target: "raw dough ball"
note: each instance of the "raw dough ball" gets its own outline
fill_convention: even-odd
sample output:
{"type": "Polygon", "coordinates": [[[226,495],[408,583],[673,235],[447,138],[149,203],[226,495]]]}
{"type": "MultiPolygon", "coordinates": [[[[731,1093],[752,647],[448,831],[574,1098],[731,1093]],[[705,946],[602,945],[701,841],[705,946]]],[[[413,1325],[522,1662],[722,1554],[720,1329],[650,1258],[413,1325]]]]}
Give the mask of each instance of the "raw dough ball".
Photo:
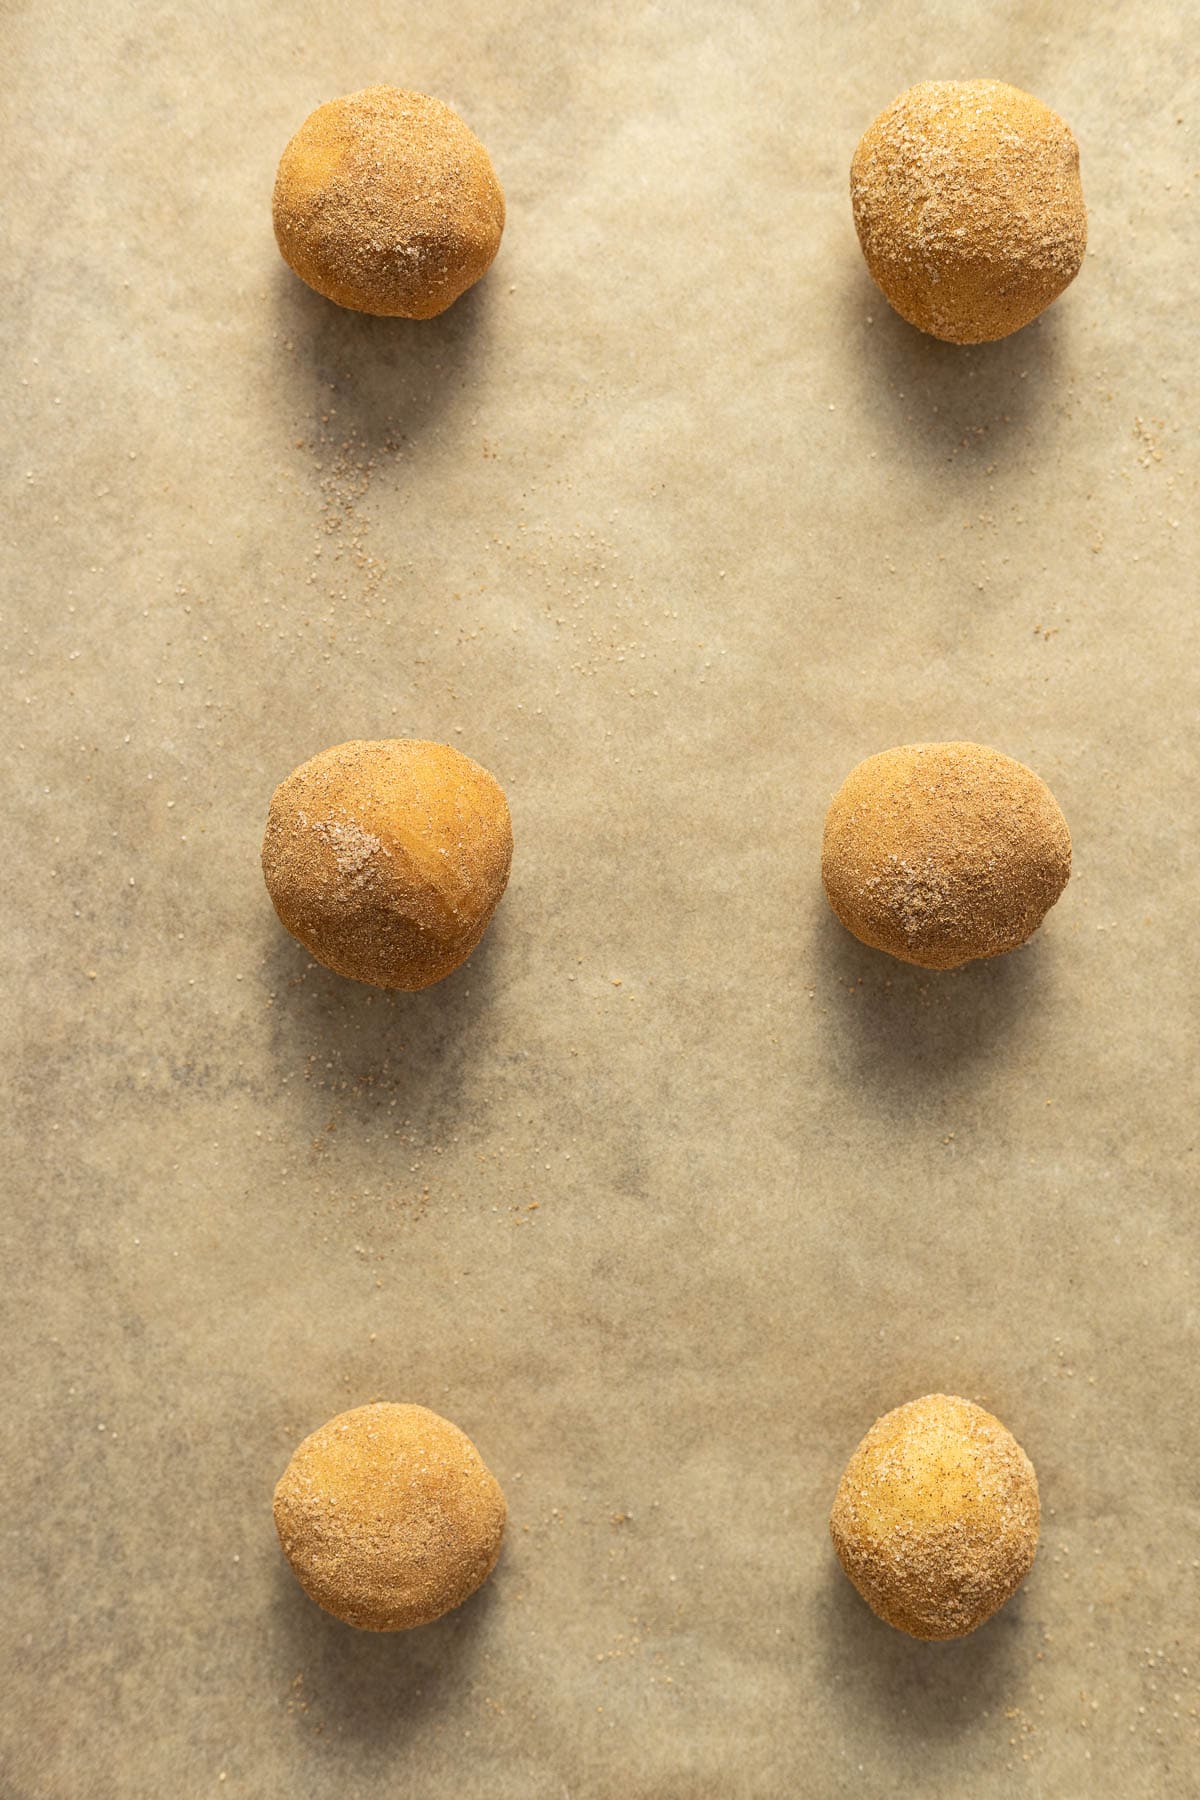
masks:
{"type": "Polygon", "coordinates": [[[934,1393],[901,1406],[879,1418],[854,1452],[842,1477],[829,1522],[834,1545],[846,1574],[875,1613],[891,1625],[923,1640],[965,1636],[996,1612],[1020,1585],[1035,1560],[1039,1528],[1039,1497],[1035,1471],[1022,1449],[997,1418],[967,1400],[934,1393]]]}
{"type": "Polygon", "coordinates": [[[871,756],[852,770],[828,808],[822,847],[822,878],[829,903],[843,924],[861,941],[907,962],[942,969],[1009,951],[1029,938],[1062,892],[1071,870],[1071,840],[1065,819],[1045,783],[1027,767],[995,750],[967,742],[907,745],[871,756]]]}
{"type": "Polygon", "coordinates": [[[505,219],[504,197],[486,150],[457,114],[439,99],[382,84],[330,101],[311,114],[286,147],[278,167],[273,200],[274,229],[283,258],[310,287],[344,307],[373,314],[428,318],[440,313],[484,274],[497,253],[505,219]]]}
{"type": "Polygon", "coordinates": [[[448,745],[403,739],[349,742],[330,748],[300,766],[276,789],[271,802],[262,851],[264,878],[280,920],[320,963],[340,974],[385,988],[422,989],[456,970],[478,944],[507,884],[512,854],[511,822],[503,790],[486,770],[448,745]]]}
{"type": "Polygon", "coordinates": [[[429,1623],[462,1603],[484,1582],[496,1564],[506,1519],[506,1504],[501,1489],[467,1436],[451,1423],[419,1405],[375,1403],[340,1414],[305,1439],[296,1450],[274,1492],[274,1516],[280,1542],[296,1576],[308,1596],[344,1622],[367,1630],[394,1631],[429,1623]]]}
{"type": "Polygon", "coordinates": [[[852,159],[851,196],[857,231],[870,273],[892,306],[909,322],[941,339],[966,344],[1000,339],[1025,325],[1061,294],[1079,271],[1086,247],[1087,227],[1076,140],[1062,119],[1030,94],[995,80],[924,82],[904,92],[867,128],[852,159]]]}

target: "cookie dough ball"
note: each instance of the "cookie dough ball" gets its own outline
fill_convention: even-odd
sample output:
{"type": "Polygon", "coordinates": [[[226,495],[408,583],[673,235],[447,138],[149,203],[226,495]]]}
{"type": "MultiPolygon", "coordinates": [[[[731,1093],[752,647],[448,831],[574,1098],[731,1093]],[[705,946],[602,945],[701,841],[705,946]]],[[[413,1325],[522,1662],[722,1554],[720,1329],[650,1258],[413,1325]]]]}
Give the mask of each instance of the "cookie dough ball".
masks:
{"type": "Polygon", "coordinates": [[[456,1426],[420,1405],[375,1403],[340,1414],[305,1439],[295,1451],[274,1492],[274,1517],[281,1545],[300,1584],[312,1600],[344,1622],[366,1630],[397,1631],[429,1623],[461,1604],[490,1576],[498,1557],[506,1519],[504,1494],[469,1439],[456,1426]]]}
{"type": "Polygon", "coordinates": [[[274,791],[261,854],[266,885],[281,921],[317,961],[339,974],[384,988],[418,990],[437,982],[457,968],[478,944],[507,884],[512,854],[511,821],[503,790],[485,769],[448,745],[404,739],[348,742],[326,750],[299,767],[274,791]]]}
{"type": "Polygon", "coordinates": [[[1076,140],[1062,118],[1028,93],[995,80],[924,82],[906,91],[868,126],[851,162],[851,195],[856,228],[870,273],[896,312],[922,330],[950,342],[969,344],[1002,338],[1027,324],[1063,292],[1079,271],[1086,247],[1087,227],[1076,140]]]}
{"type": "Polygon", "coordinates": [[[1011,950],[1029,939],[1063,890],[1071,869],[1071,839],[1064,817],[1046,784],[1026,766],[992,749],[968,742],[907,745],[874,755],[853,769],[827,809],[820,870],[828,902],[842,923],[863,942],[904,961],[942,970],[1011,950]]]}
{"type": "Polygon", "coordinates": [[[497,253],[505,219],[504,197],[486,150],[457,114],[443,102],[417,92],[381,85],[330,101],[311,114],[286,147],[278,167],[273,200],[274,231],[284,260],[312,289],[344,307],[366,313],[424,319],[440,313],[485,273],[497,253]]]}
{"type": "Polygon", "coordinates": [[[963,1637],[992,1616],[1016,1590],[1034,1562],[1039,1534],[1039,1494],[1033,1465],[1007,1429],[987,1411],[961,1398],[934,1393],[898,1407],[877,1421],[855,1451],[842,1476],[829,1523],[834,1546],[846,1574],[873,1611],[889,1624],[922,1640],[963,1637]]]}

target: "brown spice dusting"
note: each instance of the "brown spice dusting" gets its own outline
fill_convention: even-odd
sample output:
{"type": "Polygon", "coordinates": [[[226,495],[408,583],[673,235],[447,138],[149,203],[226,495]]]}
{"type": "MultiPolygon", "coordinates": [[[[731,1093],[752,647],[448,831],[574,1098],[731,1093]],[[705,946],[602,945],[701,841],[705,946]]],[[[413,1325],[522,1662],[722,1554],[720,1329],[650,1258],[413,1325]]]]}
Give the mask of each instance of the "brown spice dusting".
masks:
{"type": "Polygon", "coordinates": [[[286,147],[278,167],[273,200],[274,229],[283,259],[311,288],[344,307],[377,315],[429,318],[443,311],[486,272],[498,250],[505,219],[504,197],[486,150],[457,114],[439,99],[382,84],[328,102],[312,113],[286,147]]]}
{"type": "Polygon", "coordinates": [[[827,898],[838,918],[859,940],[912,964],[943,969],[1010,951],[1030,938],[1065,887],[1071,867],[1071,839],[1065,820],[1047,785],[1025,765],[990,748],[967,742],[902,746],[868,758],[851,772],[829,806],[824,829],[821,870],[827,898]]]}
{"type": "Polygon", "coordinates": [[[423,989],[459,967],[479,942],[507,884],[512,854],[511,820],[503,791],[487,770],[450,746],[417,740],[352,741],[326,750],[299,767],[276,789],[271,802],[262,851],[263,875],[280,920],[317,960],[337,973],[384,988],[423,989]]]}
{"type": "Polygon", "coordinates": [[[375,1402],[338,1415],[299,1444],[274,1492],[274,1517],[282,1548],[309,1598],[345,1622],[366,1630],[396,1631],[431,1622],[467,1599],[490,1575],[498,1558],[507,1513],[503,1493],[468,1437],[454,1425],[422,1406],[375,1402]]]}
{"type": "Polygon", "coordinates": [[[1078,144],[1064,120],[1033,96],[999,81],[924,82],[906,91],[872,122],[859,142],[852,161],[851,195],[856,227],[869,271],[891,305],[909,322],[939,338],[962,344],[998,340],[1027,324],[1064,291],[1079,271],[1086,247],[1087,221],[1079,174],[1078,144]]]}
{"type": "Polygon", "coordinates": [[[1038,1543],[1040,1512],[1036,1474],[1027,1456],[1002,1423],[972,1401],[934,1393],[898,1407],[877,1420],[851,1457],[840,1483],[829,1522],[833,1544],[848,1577],[876,1614],[893,1626],[923,1640],[964,1636],[991,1617],[1014,1592],[1031,1569],[1038,1543]]]}

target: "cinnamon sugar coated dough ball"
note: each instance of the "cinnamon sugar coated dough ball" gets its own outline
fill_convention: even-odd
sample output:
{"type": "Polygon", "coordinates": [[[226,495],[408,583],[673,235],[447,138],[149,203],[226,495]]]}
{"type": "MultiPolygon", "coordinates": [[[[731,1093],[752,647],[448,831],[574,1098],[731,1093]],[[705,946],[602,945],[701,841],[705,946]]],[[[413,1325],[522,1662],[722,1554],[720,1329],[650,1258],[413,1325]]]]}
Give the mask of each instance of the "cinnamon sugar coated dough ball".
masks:
{"type": "Polygon", "coordinates": [[[511,818],[502,788],[484,768],[450,746],[422,740],[351,741],[328,749],[300,766],[274,791],[261,854],[264,878],[280,920],[317,961],[339,974],[384,988],[418,990],[437,982],[457,968],[478,944],[507,884],[512,854],[511,818]]]}
{"type": "Polygon", "coordinates": [[[318,293],[346,308],[373,314],[423,319],[439,314],[485,273],[497,253],[505,220],[504,196],[485,148],[453,110],[438,99],[382,84],[330,101],[311,114],[288,144],[279,163],[273,198],[274,229],[281,254],[296,274],[318,293]]]}
{"type": "Polygon", "coordinates": [[[990,1618],[1016,1590],[1033,1564],[1038,1543],[1040,1510],[1036,1474],[1027,1456],[1004,1426],[981,1407],[958,1397],[932,1394],[898,1407],[878,1420],[855,1450],[841,1478],[829,1523],[834,1546],[847,1576],[875,1613],[890,1625],[922,1640],[962,1637],[990,1618]]]}
{"type": "Polygon", "coordinates": [[[461,1604],[488,1578],[497,1561],[506,1519],[506,1504],[501,1489],[469,1439],[456,1426],[420,1405],[375,1403],[341,1413],[304,1440],[295,1451],[274,1492],[274,1517],[281,1545],[302,1588],[319,1605],[349,1625],[372,1631],[400,1631],[428,1623],[461,1604]]]}
{"type": "Polygon", "coordinates": [[[863,942],[908,963],[942,970],[1012,950],[1030,938],[1065,887],[1071,868],[1071,840],[1066,822],[1047,785],[1025,765],[992,749],[968,742],[906,745],[874,755],[853,769],[829,806],[824,829],[820,872],[829,904],[843,924],[863,942]]]}
{"type": "Polygon", "coordinates": [[[1059,115],[1029,94],[996,80],[925,82],[908,89],[873,121],[858,144],[852,162],[851,193],[855,224],[870,273],[894,309],[919,329],[950,342],[969,344],[1002,338],[1027,324],[1063,292],[1079,271],[1086,248],[1087,228],[1076,139],[1059,115]]]}

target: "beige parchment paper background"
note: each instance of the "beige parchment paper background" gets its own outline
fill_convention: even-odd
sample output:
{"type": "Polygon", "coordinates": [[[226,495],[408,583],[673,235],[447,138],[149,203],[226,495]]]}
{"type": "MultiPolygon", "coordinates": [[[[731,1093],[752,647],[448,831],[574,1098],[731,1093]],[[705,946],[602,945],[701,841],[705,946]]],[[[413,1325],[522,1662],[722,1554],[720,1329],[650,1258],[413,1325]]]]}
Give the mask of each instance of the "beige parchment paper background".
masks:
{"type": "Polygon", "coordinates": [[[1163,5],[533,4],[9,4],[3,8],[5,187],[5,1035],[11,1048],[4,1216],[5,1524],[0,1788],[8,1800],[367,1800],[760,1800],[760,1796],[1187,1796],[1198,1777],[1195,1124],[1197,175],[1194,11],[1163,5]],[[517,844],[511,887],[483,949],[451,981],[417,997],[379,995],[315,968],[274,921],[257,862],[269,792],[298,761],[344,737],[444,737],[494,769],[511,797],[517,844]],[[1080,136],[1092,247],[1075,288],[1036,325],[1000,345],[963,351],[920,337],[887,311],[862,269],[847,198],[850,152],[873,113],[918,78],[1003,76],[1059,108],[1080,136]],[[817,873],[823,808],[852,763],[893,742],[977,738],[1031,763],[1053,786],[1075,834],[1075,875],[1037,940],[1003,961],[935,979],[860,948],[826,914],[817,873]],[[341,313],[304,289],[277,259],[268,207],[278,151],[319,101],[382,78],[444,95],[489,145],[509,197],[508,233],[488,280],[440,320],[419,326],[341,313]],[[470,1432],[509,1494],[511,1529],[496,1578],[460,1613],[411,1636],[356,1636],[303,1598],[275,1544],[270,1491],[297,1439],[337,1410],[380,1395],[429,1403],[470,1432]],[[977,1398],[1004,1418],[1036,1462],[1045,1507],[1041,1555],[1023,1592],[988,1628],[956,1646],[918,1646],[876,1623],[835,1567],[825,1521],[842,1463],[878,1412],[937,1387],[977,1398]]]}

